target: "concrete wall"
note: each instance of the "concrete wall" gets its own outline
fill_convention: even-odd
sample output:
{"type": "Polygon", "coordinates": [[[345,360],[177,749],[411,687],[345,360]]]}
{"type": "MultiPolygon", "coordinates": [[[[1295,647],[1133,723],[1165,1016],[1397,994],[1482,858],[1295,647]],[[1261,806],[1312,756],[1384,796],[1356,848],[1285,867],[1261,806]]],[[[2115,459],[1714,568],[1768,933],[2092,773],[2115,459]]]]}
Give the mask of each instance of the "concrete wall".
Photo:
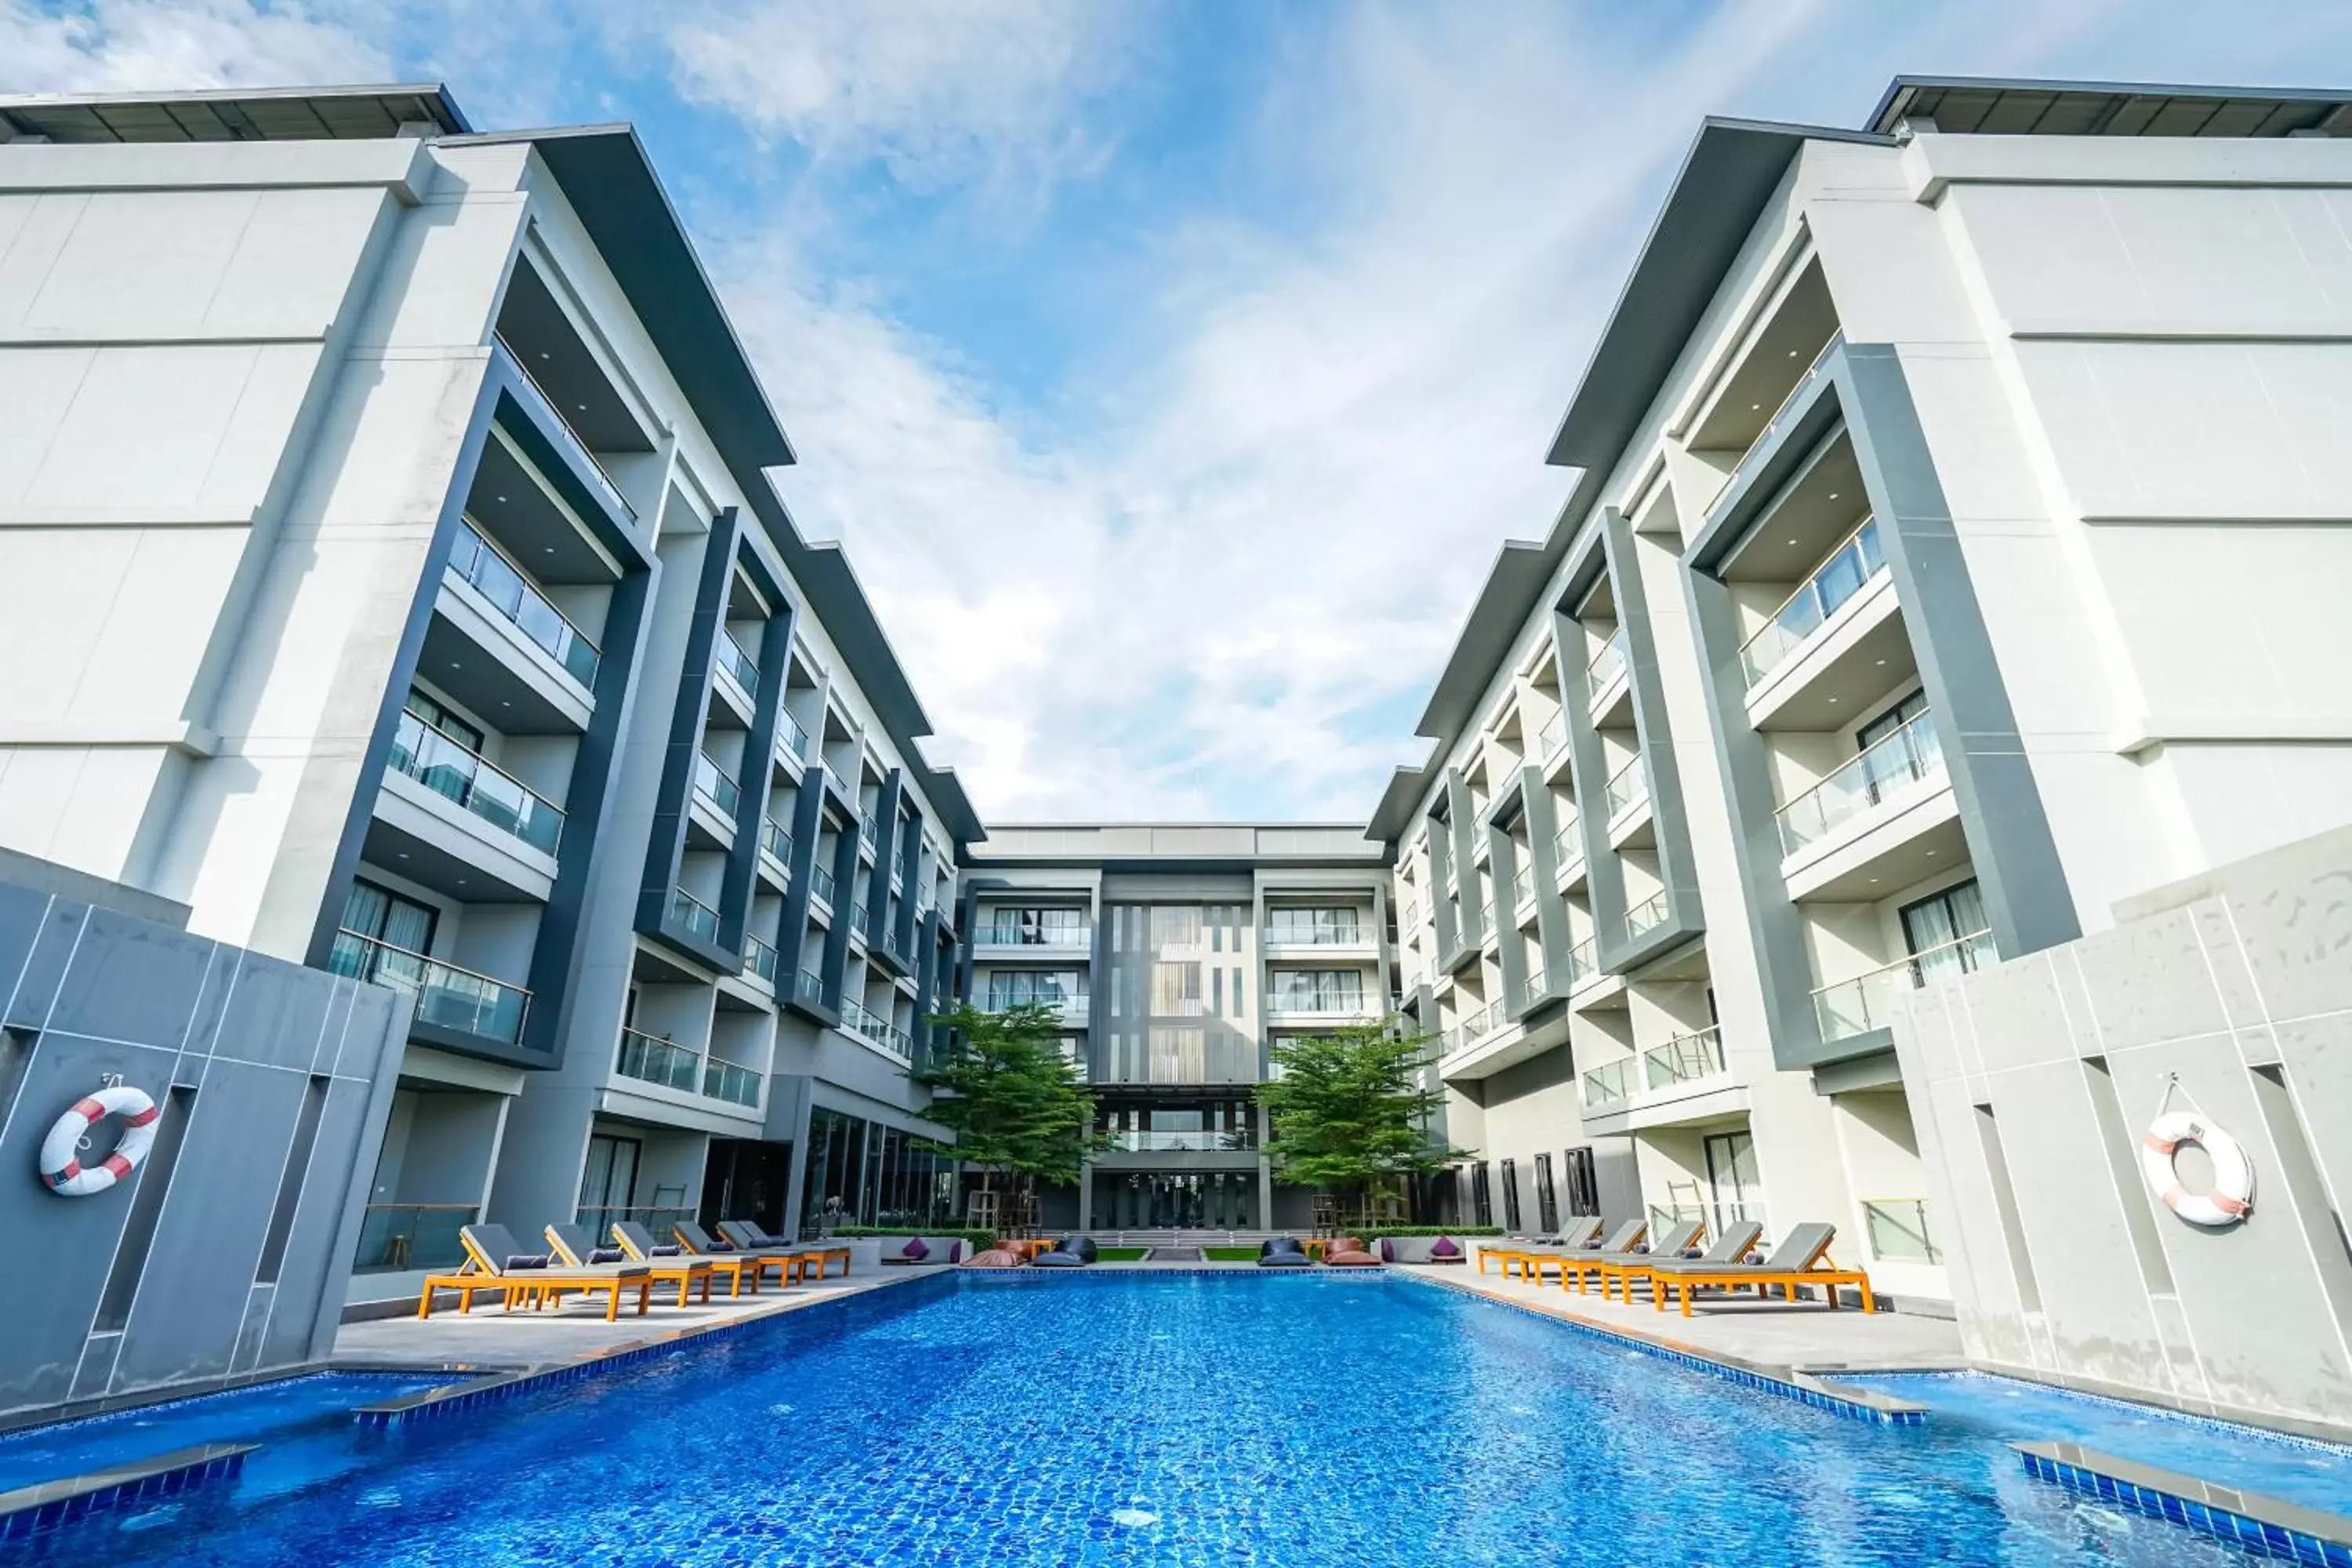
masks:
{"type": "MultiPolygon", "coordinates": [[[[0,1415],[303,1365],[330,1352],[408,1021],[407,1002],[392,992],[309,971],[116,910],[0,882],[0,1230],[16,1258],[8,1332],[0,1338],[0,1415]],[[115,1075],[163,1108],[153,1153],[129,1179],[102,1193],[68,1199],[34,1179],[41,1143],[58,1115],[115,1075]]],[[[110,1122],[97,1134],[100,1155],[116,1134],[110,1122]]]]}
{"type": "MultiPolygon", "coordinates": [[[[2352,1190],[2352,830],[2300,845],[2288,869],[2278,856],[2208,876],[2187,901],[1918,995],[1895,1034],[1948,1248],[1965,1343],[1974,1357],[2202,1408],[2352,1427],[2352,1255],[2344,1237],[2343,1201],[2352,1190]],[[2138,1139],[2159,1108],[2200,1110],[2245,1147],[2256,1174],[2252,1215],[2221,1230],[2194,1226],[2161,1206],[2139,1166],[2138,1139]]],[[[2206,1189],[2210,1165],[2189,1150],[2177,1166],[2190,1190],[2206,1189]]]]}

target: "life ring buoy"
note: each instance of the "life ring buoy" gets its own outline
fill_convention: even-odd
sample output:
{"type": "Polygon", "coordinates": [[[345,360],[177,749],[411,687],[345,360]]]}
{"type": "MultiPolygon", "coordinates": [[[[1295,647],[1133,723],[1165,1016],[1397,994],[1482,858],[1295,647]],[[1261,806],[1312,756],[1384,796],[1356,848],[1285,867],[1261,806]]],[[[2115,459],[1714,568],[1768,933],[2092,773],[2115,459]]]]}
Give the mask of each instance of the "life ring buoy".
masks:
{"type": "Polygon", "coordinates": [[[2237,1140],[2195,1111],[2175,1111],[2157,1116],[2144,1136],[2141,1156],[2146,1176],[2166,1206],[2181,1218],[2200,1226],[2220,1227],[2234,1224],[2250,1215],[2254,1175],[2251,1161],[2237,1140]],[[2191,1194],[2181,1184],[2175,1165],[2176,1150],[2185,1142],[2201,1145],[2213,1164],[2215,1189],[2211,1194],[2191,1194]]]}
{"type": "Polygon", "coordinates": [[[119,1085],[104,1089],[75,1103],[52,1124],[40,1149],[40,1172],[45,1184],[61,1196],[83,1196],[103,1192],[133,1172],[150,1150],[155,1137],[160,1112],[152,1098],[138,1089],[119,1085]],[[82,1142],[95,1126],[109,1116],[120,1116],[124,1129],[114,1149],[101,1161],[86,1165],[79,1160],[82,1142]]]}

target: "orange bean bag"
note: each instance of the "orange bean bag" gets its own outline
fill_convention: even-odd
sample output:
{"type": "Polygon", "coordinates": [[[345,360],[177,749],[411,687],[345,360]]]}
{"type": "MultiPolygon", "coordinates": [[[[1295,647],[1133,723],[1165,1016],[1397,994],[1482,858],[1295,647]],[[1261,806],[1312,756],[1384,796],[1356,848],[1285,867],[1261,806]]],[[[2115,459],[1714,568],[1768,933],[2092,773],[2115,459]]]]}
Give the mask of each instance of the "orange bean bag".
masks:
{"type": "Polygon", "coordinates": [[[1380,1259],[1368,1250],[1360,1237],[1335,1237],[1327,1247],[1324,1260],[1328,1266],[1349,1268],[1380,1266],[1380,1259]]]}
{"type": "Polygon", "coordinates": [[[970,1268],[994,1268],[1022,1267],[1027,1260],[1018,1252],[998,1247],[978,1253],[969,1259],[965,1266],[970,1268]]]}

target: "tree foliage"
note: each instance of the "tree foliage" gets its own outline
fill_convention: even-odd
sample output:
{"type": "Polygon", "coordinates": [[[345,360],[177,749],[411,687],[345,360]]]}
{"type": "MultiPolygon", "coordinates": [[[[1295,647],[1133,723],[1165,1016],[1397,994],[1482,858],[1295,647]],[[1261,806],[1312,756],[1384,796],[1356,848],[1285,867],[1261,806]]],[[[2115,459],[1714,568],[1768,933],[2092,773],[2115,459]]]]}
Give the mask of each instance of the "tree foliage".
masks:
{"type": "Polygon", "coordinates": [[[1467,1155],[1430,1137],[1428,1124],[1444,1102],[1444,1089],[1428,1087],[1424,1076],[1434,1036],[1407,1033],[1393,1019],[1278,1040],[1271,1049],[1276,1075],[1256,1090],[1271,1119],[1270,1158],[1281,1180],[1349,1194],[1400,1188],[1408,1178],[1432,1174],[1467,1155]]]}
{"type": "Polygon", "coordinates": [[[955,1143],[921,1143],[982,1170],[983,1190],[991,1190],[995,1174],[1012,1174],[1016,1183],[1075,1184],[1095,1140],[1095,1101],[1060,1047],[1062,1022],[1051,1005],[1025,1005],[990,1014],[966,1004],[929,1021],[954,1031],[944,1055],[914,1076],[936,1092],[926,1116],[955,1131],[955,1143]]]}

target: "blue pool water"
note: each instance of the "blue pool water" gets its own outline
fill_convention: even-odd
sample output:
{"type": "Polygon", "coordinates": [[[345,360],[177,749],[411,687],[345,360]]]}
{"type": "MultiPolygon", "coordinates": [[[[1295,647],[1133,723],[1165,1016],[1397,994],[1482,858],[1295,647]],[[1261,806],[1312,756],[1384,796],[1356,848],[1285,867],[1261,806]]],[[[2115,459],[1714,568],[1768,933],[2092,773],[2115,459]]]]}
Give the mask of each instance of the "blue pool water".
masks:
{"type": "Polygon", "coordinates": [[[336,1459],[306,1486],[226,1485],[74,1527],[81,1560],[194,1564],[457,1563],[1263,1564],[1269,1568],[1416,1568],[1424,1564],[1919,1564],[2211,1568],[2247,1561],[2173,1526],[2091,1506],[2029,1479],[2005,1444],[1958,1424],[1896,1430],[1843,1419],[1507,1307],[1404,1279],[1203,1275],[944,1276],[821,1306],[546,1393],[389,1432],[341,1431],[336,1459]]]}
{"type": "Polygon", "coordinates": [[[2187,1418],[2119,1402],[2082,1397],[2019,1380],[1970,1373],[1922,1373],[1843,1377],[1838,1382],[1874,1389],[1931,1408],[1934,1419],[1952,1427],[1966,1426],[2003,1440],[2068,1440],[2100,1452],[2205,1479],[2238,1489],[2263,1493],[2325,1512],[2352,1517],[2352,1452],[2337,1447],[2279,1436],[2229,1424],[2187,1418]]]}

